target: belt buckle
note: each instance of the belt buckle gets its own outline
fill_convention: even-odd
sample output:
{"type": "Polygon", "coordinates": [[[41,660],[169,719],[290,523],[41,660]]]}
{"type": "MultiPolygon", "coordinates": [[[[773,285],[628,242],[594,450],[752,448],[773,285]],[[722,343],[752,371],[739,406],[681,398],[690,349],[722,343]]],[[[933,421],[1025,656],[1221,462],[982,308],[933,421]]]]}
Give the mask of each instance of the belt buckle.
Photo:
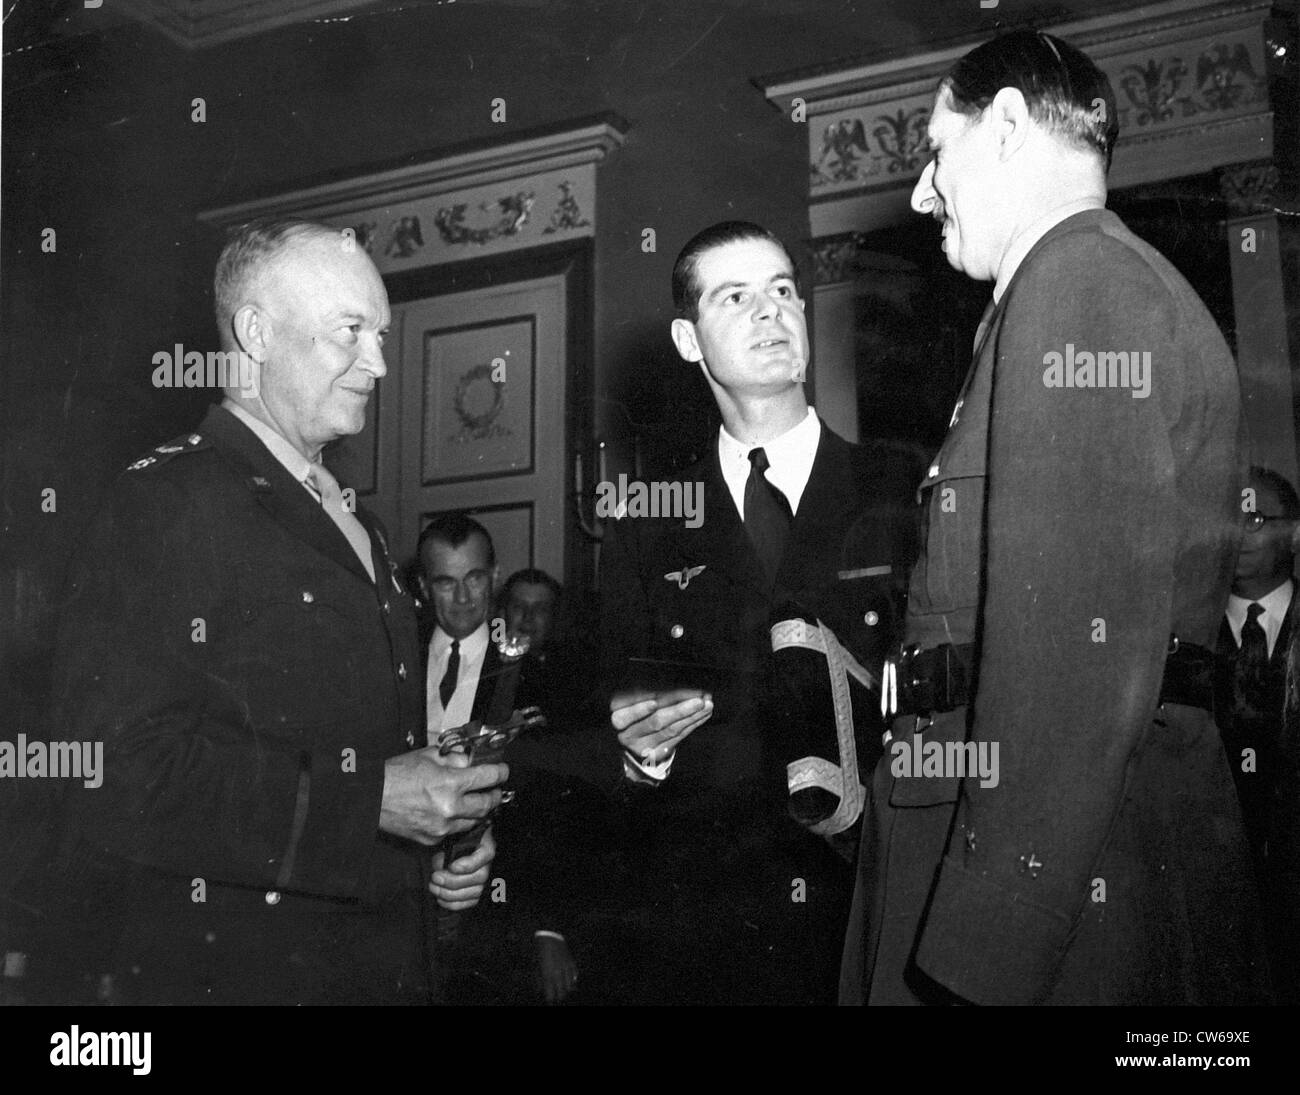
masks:
{"type": "Polygon", "coordinates": [[[882,736],[882,744],[888,748],[893,739],[891,721],[899,709],[898,695],[900,679],[904,682],[902,686],[905,700],[909,699],[913,683],[911,679],[911,663],[919,652],[919,646],[915,644],[900,644],[897,655],[885,659],[882,671],[882,717],[886,726],[882,736]]]}

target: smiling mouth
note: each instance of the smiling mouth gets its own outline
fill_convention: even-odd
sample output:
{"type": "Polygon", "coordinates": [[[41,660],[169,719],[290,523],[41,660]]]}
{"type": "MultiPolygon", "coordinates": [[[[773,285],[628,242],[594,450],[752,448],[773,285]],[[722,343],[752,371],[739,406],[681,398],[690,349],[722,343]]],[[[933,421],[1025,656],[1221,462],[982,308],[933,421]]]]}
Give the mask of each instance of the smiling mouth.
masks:
{"type": "Polygon", "coordinates": [[[770,348],[784,346],[788,345],[788,341],[784,339],[765,339],[754,344],[753,348],[758,349],[770,348]]]}

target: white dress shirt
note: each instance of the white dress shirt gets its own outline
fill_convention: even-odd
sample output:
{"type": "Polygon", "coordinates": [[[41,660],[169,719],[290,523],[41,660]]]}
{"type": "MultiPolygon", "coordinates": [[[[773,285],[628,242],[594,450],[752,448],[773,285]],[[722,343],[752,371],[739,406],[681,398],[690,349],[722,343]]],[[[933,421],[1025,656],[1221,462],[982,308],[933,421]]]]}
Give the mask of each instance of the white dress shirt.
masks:
{"type": "Polygon", "coordinates": [[[1271,658],[1275,644],[1289,609],[1295,587],[1294,579],[1289,579],[1256,602],[1231,594],[1227,605],[1226,616],[1235,642],[1239,648],[1241,644],[1241,632],[1247,617],[1247,610],[1252,603],[1259,603],[1263,610],[1257,619],[1265,632],[1269,657],[1271,658]]]}
{"type": "Polygon", "coordinates": [[[443,730],[461,726],[470,721],[473,704],[485,658],[489,639],[489,623],[485,620],[474,632],[460,640],[459,651],[460,659],[455,689],[446,710],[441,703],[440,685],[446,671],[453,639],[439,625],[430,640],[427,673],[427,699],[426,706],[428,739],[431,745],[443,730]]]}
{"type": "Polygon", "coordinates": [[[813,407],[809,407],[806,416],[796,425],[778,437],[760,446],[739,441],[730,435],[724,427],[719,428],[718,451],[723,476],[743,523],[744,517],[745,486],[752,469],[748,454],[755,448],[762,447],[770,464],[764,477],[788,499],[792,514],[796,512],[810,476],[820,439],[821,425],[813,407]]]}

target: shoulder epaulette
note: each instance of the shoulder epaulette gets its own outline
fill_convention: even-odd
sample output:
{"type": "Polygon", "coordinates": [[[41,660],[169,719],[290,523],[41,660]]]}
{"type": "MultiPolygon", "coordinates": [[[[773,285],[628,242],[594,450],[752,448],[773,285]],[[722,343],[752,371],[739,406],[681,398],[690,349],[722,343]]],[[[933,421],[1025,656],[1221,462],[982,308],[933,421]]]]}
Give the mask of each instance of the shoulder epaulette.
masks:
{"type": "Polygon", "coordinates": [[[149,453],[129,465],[126,470],[131,471],[138,471],[151,466],[164,464],[180,453],[194,452],[209,446],[212,442],[196,432],[178,437],[162,445],[158,446],[149,453]]]}

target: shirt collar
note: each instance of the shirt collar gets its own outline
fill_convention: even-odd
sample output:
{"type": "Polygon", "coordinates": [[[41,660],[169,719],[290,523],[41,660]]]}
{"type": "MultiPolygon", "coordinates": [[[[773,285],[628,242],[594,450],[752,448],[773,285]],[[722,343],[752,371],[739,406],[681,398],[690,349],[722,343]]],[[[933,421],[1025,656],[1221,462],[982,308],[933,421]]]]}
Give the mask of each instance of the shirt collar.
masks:
{"type": "MultiPolygon", "coordinates": [[[[769,468],[765,478],[784,494],[793,513],[797,514],[803,492],[809,480],[820,441],[821,425],[814,408],[809,407],[806,416],[790,430],[761,446],[768,456],[769,468]]],[[[751,472],[749,453],[757,446],[740,442],[723,427],[719,430],[718,451],[723,477],[738,512],[744,518],[743,500],[746,482],[751,472]]]]}
{"type": "MultiPolygon", "coordinates": [[[[489,631],[488,623],[486,619],[475,631],[460,640],[459,651],[462,661],[472,661],[482,657],[488,645],[489,631]]],[[[431,660],[443,658],[449,650],[453,639],[437,624],[431,642],[431,660]]]]}
{"type": "Polygon", "coordinates": [[[249,412],[245,407],[226,397],[221,405],[250,429],[297,482],[302,483],[310,491],[307,480],[313,466],[311,462],[296,449],[276,430],[249,412]]]}
{"type": "Polygon", "coordinates": [[[1294,591],[1295,581],[1289,578],[1265,596],[1253,601],[1234,594],[1230,594],[1227,612],[1231,621],[1239,627],[1245,621],[1249,605],[1253,603],[1260,604],[1266,617],[1281,622],[1285,617],[1294,591]]]}
{"type": "MultiPolygon", "coordinates": [[[[782,434],[761,446],[765,451],[771,466],[775,467],[791,463],[800,464],[807,463],[809,470],[820,440],[820,422],[813,407],[809,405],[805,417],[797,424],[782,434]]],[[[749,453],[758,446],[751,443],[744,443],[731,436],[724,426],[719,427],[719,454],[723,461],[737,461],[749,464],[749,453]]]]}
{"type": "Polygon", "coordinates": [[[1097,204],[1096,199],[1091,197],[1076,200],[1055,208],[1032,223],[1012,240],[999,268],[993,292],[993,301],[999,301],[1019,266],[1036,243],[1054,227],[1070,217],[1089,209],[1104,208],[1097,204]]]}

